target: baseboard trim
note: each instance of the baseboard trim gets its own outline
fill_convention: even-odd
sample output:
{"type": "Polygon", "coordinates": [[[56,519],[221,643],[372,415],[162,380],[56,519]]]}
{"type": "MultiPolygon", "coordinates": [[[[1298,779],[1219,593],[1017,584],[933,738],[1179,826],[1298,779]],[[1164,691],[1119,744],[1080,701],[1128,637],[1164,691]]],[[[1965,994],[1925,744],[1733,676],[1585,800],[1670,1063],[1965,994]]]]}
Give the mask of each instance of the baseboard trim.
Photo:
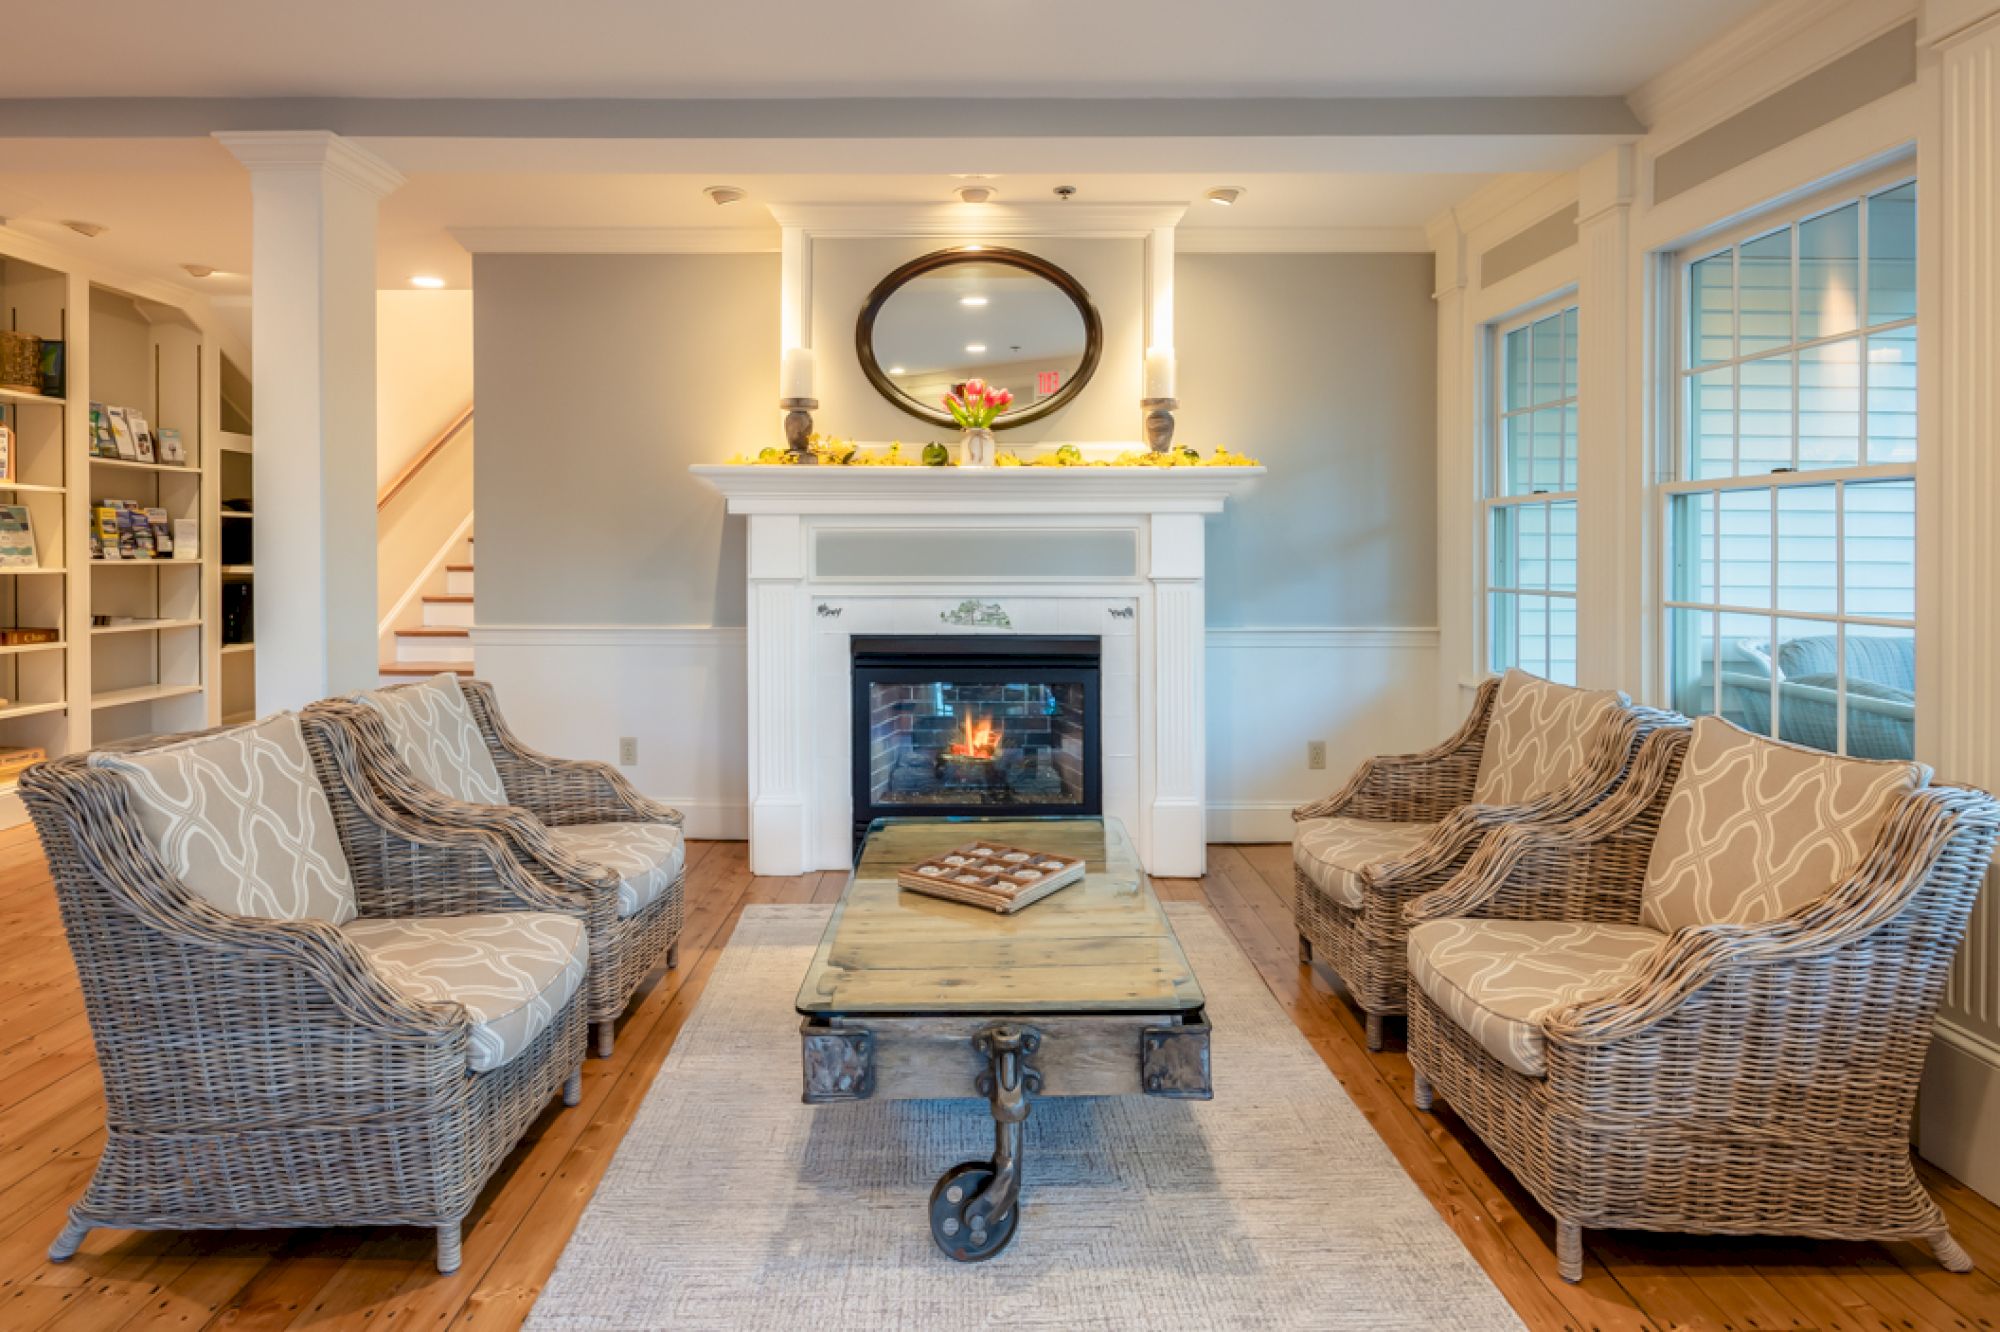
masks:
{"type": "Polygon", "coordinates": [[[662,797],[662,802],[684,814],[683,834],[695,840],[747,841],[749,826],[748,807],[746,803],[709,801],[689,798],[662,797]]]}
{"type": "Polygon", "coordinates": [[[1207,840],[1212,843],[1237,844],[1289,843],[1292,839],[1293,821],[1290,814],[1293,809],[1319,797],[1305,795],[1294,801],[1231,802],[1211,802],[1207,808],[1206,823],[1207,840]]]}

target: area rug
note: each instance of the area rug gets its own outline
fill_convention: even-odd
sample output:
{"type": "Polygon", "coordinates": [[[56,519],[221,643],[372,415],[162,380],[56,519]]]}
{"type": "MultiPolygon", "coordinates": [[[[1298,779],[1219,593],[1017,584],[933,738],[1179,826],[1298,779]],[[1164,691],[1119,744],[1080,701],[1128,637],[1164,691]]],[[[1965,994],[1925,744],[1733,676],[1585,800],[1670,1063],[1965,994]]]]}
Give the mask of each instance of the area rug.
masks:
{"type": "Polygon", "coordinates": [[[1502,1296],[1407,1176],[1205,906],[1179,902],[1167,908],[1203,987],[1213,1028],[1213,1102],[1128,1097],[1036,1101],[1026,1127],[1026,1201],[1012,1246],[985,1264],[955,1265],[932,1245],[925,1212],[932,1184],[948,1166],[992,1152],[991,1118],[980,1100],[802,1105],[794,994],[831,908],[818,905],[749,906],[529,1318],[530,1329],[630,1332],[656,1328],[841,1329],[1399,1328],[1488,1332],[1522,1326],[1502,1296]]]}

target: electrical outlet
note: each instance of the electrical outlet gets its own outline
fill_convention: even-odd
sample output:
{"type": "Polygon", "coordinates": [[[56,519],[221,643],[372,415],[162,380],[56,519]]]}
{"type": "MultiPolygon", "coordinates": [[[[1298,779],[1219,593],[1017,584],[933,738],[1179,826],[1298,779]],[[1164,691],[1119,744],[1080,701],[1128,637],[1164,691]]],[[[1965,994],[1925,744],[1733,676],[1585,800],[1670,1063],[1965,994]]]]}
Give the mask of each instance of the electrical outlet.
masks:
{"type": "Polygon", "coordinates": [[[619,741],[619,765],[628,767],[637,765],[638,760],[638,746],[636,737],[622,737],[619,741]]]}
{"type": "Polygon", "coordinates": [[[1308,768],[1312,770],[1322,770],[1326,768],[1326,742],[1322,740],[1312,740],[1307,742],[1307,758],[1308,768]]]}

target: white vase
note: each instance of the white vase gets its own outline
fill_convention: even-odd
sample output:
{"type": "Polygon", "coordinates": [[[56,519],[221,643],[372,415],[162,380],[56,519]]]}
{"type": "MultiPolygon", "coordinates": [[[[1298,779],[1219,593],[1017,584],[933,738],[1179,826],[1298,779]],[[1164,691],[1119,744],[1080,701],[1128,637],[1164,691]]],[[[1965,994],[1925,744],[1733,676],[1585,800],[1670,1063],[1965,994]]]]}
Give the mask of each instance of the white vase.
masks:
{"type": "Polygon", "coordinates": [[[993,465],[995,446],[994,431],[984,428],[965,429],[961,435],[961,453],[959,465],[966,468],[988,468],[993,465]]]}

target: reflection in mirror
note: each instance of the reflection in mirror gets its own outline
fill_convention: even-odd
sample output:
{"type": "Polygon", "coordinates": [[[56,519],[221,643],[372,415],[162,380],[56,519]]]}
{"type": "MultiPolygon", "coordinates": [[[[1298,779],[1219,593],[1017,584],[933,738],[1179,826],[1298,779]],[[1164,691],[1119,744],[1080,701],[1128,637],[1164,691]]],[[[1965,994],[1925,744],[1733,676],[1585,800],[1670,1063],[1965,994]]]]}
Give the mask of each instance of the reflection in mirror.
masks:
{"type": "Polygon", "coordinates": [[[994,423],[999,429],[1044,415],[1074,395],[1095,366],[1101,334],[1087,296],[1067,273],[1032,256],[1004,250],[938,252],[905,265],[876,288],[862,314],[856,337],[862,362],[872,382],[899,408],[941,425],[952,424],[942,407],[942,397],[972,378],[1011,391],[1014,399],[994,423]]]}

